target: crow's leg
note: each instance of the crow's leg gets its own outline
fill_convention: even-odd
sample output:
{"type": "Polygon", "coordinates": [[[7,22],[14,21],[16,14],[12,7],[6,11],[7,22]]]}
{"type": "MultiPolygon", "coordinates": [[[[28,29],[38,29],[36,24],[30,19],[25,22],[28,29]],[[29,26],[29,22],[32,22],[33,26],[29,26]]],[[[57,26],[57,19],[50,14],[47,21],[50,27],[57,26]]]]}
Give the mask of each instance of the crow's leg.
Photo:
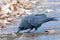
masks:
{"type": "Polygon", "coordinates": [[[37,29],[42,25],[35,27],[35,30],[39,30],[37,29]]]}
{"type": "Polygon", "coordinates": [[[36,30],[43,24],[39,24],[39,26],[36,26],[35,29],[36,30]]]}
{"type": "Polygon", "coordinates": [[[36,31],[38,28],[35,28],[36,31]]]}
{"type": "Polygon", "coordinates": [[[37,29],[39,29],[35,27],[35,30],[32,32],[36,32],[37,29]]]}
{"type": "Polygon", "coordinates": [[[36,30],[40,27],[37,26],[35,26],[35,30],[36,30]]]}
{"type": "Polygon", "coordinates": [[[27,32],[29,33],[33,28],[30,28],[29,32],[28,30],[27,32]]]}

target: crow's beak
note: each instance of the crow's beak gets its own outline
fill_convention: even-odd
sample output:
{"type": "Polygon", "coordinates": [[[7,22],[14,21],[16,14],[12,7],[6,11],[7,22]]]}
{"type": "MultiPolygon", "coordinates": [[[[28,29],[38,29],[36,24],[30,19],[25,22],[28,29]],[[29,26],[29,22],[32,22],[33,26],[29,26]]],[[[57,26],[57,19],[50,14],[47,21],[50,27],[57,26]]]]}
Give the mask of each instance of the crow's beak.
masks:
{"type": "Polygon", "coordinates": [[[19,27],[17,32],[15,33],[19,33],[20,29],[20,27],[19,27]]]}
{"type": "Polygon", "coordinates": [[[19,31],[15,32],[18,33],[19,33],[19,31]]]}

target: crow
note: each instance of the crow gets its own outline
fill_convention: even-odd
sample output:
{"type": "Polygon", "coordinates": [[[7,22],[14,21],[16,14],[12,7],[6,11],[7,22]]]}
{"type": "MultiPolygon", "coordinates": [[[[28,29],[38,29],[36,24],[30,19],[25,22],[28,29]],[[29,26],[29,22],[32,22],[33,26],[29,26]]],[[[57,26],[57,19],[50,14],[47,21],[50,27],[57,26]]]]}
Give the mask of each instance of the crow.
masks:
{"type": "Polygon", "coordinates": [[[45,23],[51,21],[56,21],[58,20],[54,18],[56,17],[48,17],[44,14],[36,14],[34,15],[28,15],[22,18],[20,25],[19,25],[17,33],[19,33],[19,31],[26,30],[26,29],[30,29],[30,30],[26,32],[30,32],[34,27],[36,31],[43,23],[45,23]]]}

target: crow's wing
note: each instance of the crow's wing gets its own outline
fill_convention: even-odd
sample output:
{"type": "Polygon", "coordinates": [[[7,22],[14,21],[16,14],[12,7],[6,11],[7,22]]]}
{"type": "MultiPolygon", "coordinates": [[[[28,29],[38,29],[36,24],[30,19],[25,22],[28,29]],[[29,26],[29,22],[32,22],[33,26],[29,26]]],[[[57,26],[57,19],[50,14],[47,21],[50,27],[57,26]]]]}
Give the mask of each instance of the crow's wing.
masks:
{"type": "Polygon", "coordinates": [[[33,16],[29,18],[28,19],[28,23],[29,23],[34,26],[39,26],[37,25],[42,24],[42,22],[46,20],[47,17],[45,15],[42,15],[38,16],[33,16]]]}
{"type": "Polygon", "coordinates": [[[29,15],[28,15],[24,17],[23,17],[19,26],[20,27],[28,28],[32,26],[28,23],[28,21],[29,17],[33,17],[29,15]]]}

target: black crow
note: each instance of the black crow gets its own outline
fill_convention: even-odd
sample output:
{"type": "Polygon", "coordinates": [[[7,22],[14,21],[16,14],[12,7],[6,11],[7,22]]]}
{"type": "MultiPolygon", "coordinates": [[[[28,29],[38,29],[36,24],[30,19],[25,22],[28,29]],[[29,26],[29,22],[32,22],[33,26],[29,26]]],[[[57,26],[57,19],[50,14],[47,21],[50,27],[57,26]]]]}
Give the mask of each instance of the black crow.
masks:
{"type": "Polygon", "coordinates": [[[36,14],[34,15],[28,15],[22,18],[20,25],[19,25],[17,33],[20,33],[18,32],[22,30],[31,29],[27,32],[30,32],[34,27],[36,31],[42,24],[47,22],[50,21],[56,21],[58,20],[53,17],[48,17],[44,14],[36,14]]]}

